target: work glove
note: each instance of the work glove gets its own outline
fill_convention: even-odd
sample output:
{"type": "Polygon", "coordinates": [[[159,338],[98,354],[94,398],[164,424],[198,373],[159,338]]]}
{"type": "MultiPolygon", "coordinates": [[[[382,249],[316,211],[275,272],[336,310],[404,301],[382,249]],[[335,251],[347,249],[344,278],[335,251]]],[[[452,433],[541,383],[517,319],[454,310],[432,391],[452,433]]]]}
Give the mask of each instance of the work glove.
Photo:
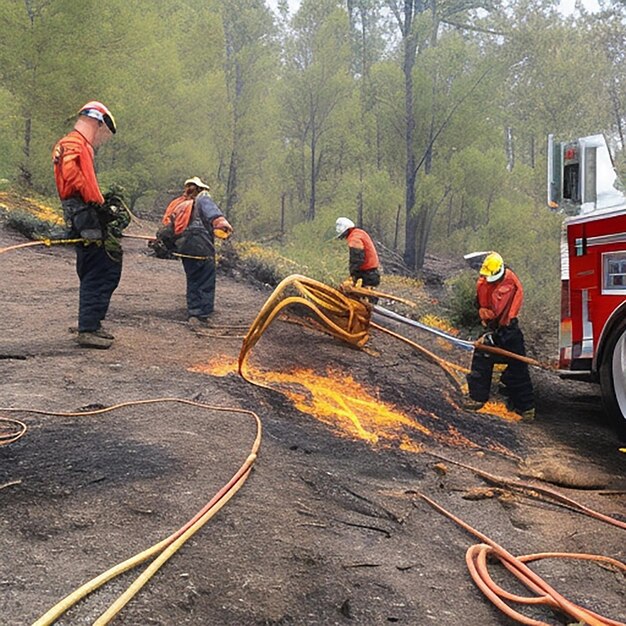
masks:
{"type": "Polygon", "coordinates": [[[100,207],[99,216],[104,229],[109,236],[118,238],[122,236],[122,231],[130,224],[131,218],[131,212],[125,204],[121,186],[113,186],[111,190],[104,195],[105,200],[104,204],[100,207]]]}
{"type": "Polygon", "coordinates": [[[495,319],[495,314],[490,308],[480,307],[478,311],[482,326],[487,326],[491,320],[495,319]]]}
{"type": "Polygon", "coordinates": [[[494,337],[493,332],[489,332],[485,333],[480,337],[478,341],[484,345],[489,346],[494,346],[496,345],[494,337]]]}
{"type": "Polygon", "coordinates": [[[219,238],[223,239],[227,239],[231,236],[233,232],[233,228],[224,216],[219,216],[213,220],[212,225],[214,235],[219,238]]]}

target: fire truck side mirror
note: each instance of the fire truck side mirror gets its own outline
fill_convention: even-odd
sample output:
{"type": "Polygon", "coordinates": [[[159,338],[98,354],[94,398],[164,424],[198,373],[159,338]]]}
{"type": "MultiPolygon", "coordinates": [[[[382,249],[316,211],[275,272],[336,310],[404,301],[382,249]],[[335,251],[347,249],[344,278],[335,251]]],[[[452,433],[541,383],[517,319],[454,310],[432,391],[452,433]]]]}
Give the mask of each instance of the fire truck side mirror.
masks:
{"type": "Polygon", "coordinates": [[[616,173],[606,140],[603,135],[599,134],[565,142],[555,142],[553,136],[549,134],[547,154],[548,194],[547,203],[550,208],[572,216],[592,213],[596,211],[620,206],[626,204],[626,196],[623,192],[623,187],[616,173]]]}

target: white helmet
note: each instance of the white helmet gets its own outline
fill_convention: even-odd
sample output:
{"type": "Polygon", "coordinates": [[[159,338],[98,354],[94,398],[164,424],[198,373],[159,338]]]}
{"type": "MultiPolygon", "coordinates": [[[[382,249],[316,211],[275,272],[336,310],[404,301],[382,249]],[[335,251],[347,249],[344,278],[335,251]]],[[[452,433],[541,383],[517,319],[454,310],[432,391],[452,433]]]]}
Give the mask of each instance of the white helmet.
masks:
{"type": "Polygon", "coordinates": [[[339,238],[348,230],[355,227],[354,222],[348,218],[344,217],[340,217],[336,220],[335,229],[337,234],[337,238],[339,238]]]}
{"type": "Polygon", "coordinates": [[[117,129],[114,117],[106,106],[100,102],[96,101],[90,101],[84,105],[78,112],[78,116],[86,116],[105,124],[112,134],[115,134],[117,129]]]}

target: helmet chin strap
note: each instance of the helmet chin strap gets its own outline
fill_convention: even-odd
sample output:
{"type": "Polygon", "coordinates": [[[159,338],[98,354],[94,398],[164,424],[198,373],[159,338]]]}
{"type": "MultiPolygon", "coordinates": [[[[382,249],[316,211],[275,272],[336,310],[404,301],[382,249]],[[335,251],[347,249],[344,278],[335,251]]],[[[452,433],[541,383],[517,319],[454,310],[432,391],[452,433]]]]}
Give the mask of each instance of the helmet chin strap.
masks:
{"type": "Polygon", "coordinates": [[[503,277],[505,270],[504,264],[497,273],[491,276],[487,276],[486,279],[488,283],[491,283],[496,282],[501,278],[503,277]]]}

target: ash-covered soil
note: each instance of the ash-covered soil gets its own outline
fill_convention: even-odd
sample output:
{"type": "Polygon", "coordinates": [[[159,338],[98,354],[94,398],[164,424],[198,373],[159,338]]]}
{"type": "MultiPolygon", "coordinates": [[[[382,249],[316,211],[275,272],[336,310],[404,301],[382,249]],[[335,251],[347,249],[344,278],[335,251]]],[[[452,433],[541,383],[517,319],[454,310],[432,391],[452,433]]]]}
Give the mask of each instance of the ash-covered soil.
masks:
{"type": "MultiPolygon", "coordinates": [[[[341,415],[334,426],[299,410],[283,393],[252,386],[236,375],[217,376],[191,371],[190,367],[237,359],[242,334],[271,292],[234,272],[218,276],[217,308],[210,333],[195,334],[185,325],[183,272],[178,262],[150,258],[142,242],[128,241],[121,284],[112,301],[107,325],[118,339],[109,351],[80,350],[74,341],[78,283],[72,250],[31,248],[0,255],[2,306],[0,325],[1,406],[67,413],[141,399],[172,397],[255,411],[262,419],[264,432],[259,457],[246,484],[224,508],[174,555],[116,619],[118,624],[339,625],[363,624],[512,625],[475,587],[465,567],[465,550],[479,541],[416,497],[423,492],[516,555],[550,551],[598,553],[626,561],[625,531],[555,504],[504,490],[493,489],[469,470],[451,464],[448,458],[500,476],[526,481],[537,479],[589,507],[626,521],[624,461],[616,436],[603,422],[597,387],[563,382],[548,372],[533,370],[538,409],[535,423],[522,423],[460,409],[458,393],[441,369],[406,345],[377,332],[362,352],[309,328],[277,319],[253,350],[250,363],[257,369],[288,373],[304,369],[325,377],[349,377],[420,426],[404,428],[404,439],[370,442],[350,436],[341,415]]],[[[0,416],[22,419],[30,429],[18,442],[0,448],[0,624],[29,625],[55,603],[88,580],[171,534],[193,516],[229,479],[247,457],[256,432],[252,418],[233,412],[208,411],[180,404],[164,403],[129,407],[93,416],[60,417],[0,411],[0,416]]],[[[615,620],[626,621],[625,576],[592,564],[552,560],[531,565],[566,597],[615,620]]],[[[67,613],[60,624],[91,624],[138,575],[134,570],[115,579],[67,613]]],[[[443,356],[467,365],[467,354],[447,351],[417,332],[391,326],[443,356]]],[[[550,624],[565,624],[565,619],[548,610],[533,608],[524,612],[550,624]]],[[[512,590],[521,590],[494,565],[494,576],[512,590]]],[[[23,239],[0,230],[0,248],[23,239]]]]}

